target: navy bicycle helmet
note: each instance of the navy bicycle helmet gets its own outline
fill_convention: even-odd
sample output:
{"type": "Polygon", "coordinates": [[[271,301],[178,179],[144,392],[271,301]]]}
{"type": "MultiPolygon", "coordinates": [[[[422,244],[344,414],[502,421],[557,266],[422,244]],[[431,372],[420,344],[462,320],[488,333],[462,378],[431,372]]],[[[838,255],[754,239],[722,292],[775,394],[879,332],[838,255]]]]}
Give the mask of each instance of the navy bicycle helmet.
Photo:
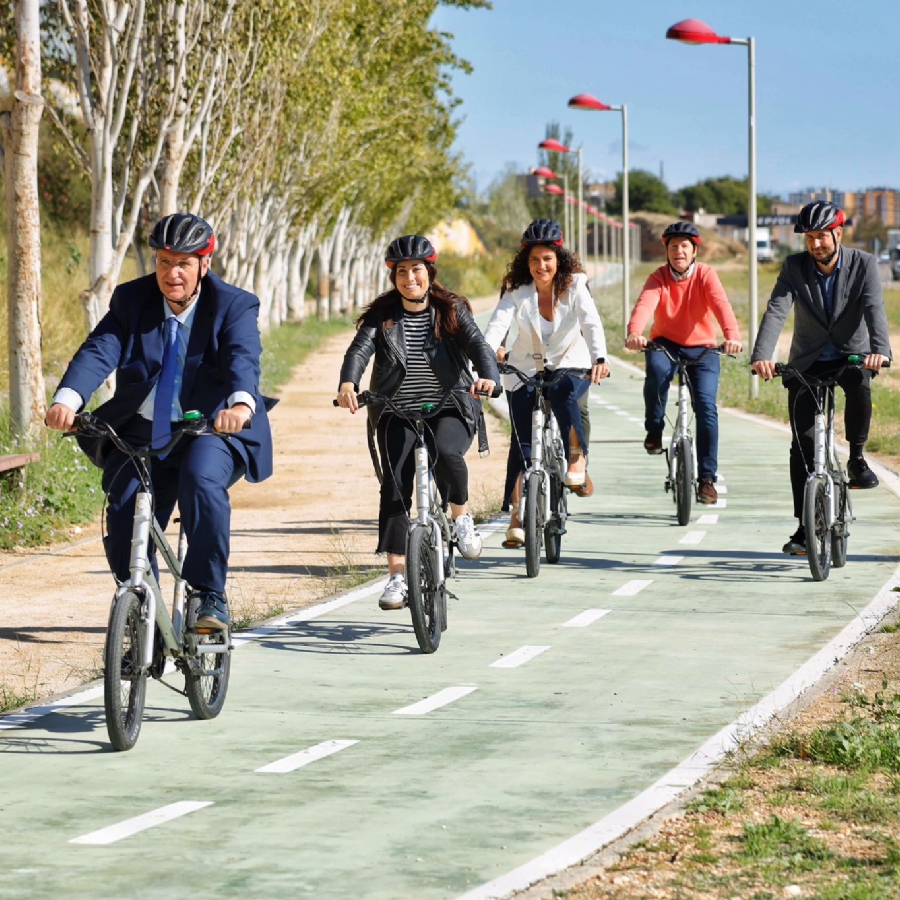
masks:
{"type": "Polygon", "coordinates": [[[699,231],[693,223],[682,221],[678,221],[668,226],[662,234],[662,240],[664,244],[668,244],[669,240],[675,237],[689,239],[695,246],[701,244],[701,239],[699,231]]]}
{"type": "Polygon", "coordinates": [[[437,257],[437,252],[428,238],[420,235],[405,235],[394,240],[386,250],[385,261],[388,267],[392,268],[399,263],[410,261],[419,261],[434,262],[437,257]]]}
{"type": "Polygon", "coordinates": [[[155,225],[148,241],[150,248],[157,250],[165,250],[193,254],[203,257],[211,255],[215,248],[215,237],[212,227],[204,220],[192,214],[186,213],[176,213],[162,218],[155,225]]]}
{"type": "Polygon", "coordinates": [[[559,223],[550,219],[536,219],[529,224],[522,236],[522,247],[541,244],[548,245],[563,246],[563,235],[559,223]]]}
{"type": "Polygon", "coordinates": [[[829,230],[842,226],[845,222],[845,216],[843,210],[829,201],[819,200],[808,204],[801,209],[794,227],[794,233],[800,234],[814,231],[829,230]]]}

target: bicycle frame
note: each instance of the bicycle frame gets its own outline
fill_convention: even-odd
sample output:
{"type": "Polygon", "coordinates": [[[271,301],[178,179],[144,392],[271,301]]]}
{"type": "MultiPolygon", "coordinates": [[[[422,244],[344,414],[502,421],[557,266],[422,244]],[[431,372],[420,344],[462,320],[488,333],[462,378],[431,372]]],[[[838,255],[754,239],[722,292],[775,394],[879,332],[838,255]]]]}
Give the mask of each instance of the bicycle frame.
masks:
{"type": "MultiPolygon", "coordinates": [[[[832,472],[840,470],[834,443],[834,422],[835,402],[834,387],[818,385],[815,392],[817,409],[814,421],[814,444],[813,471],[807,476],[807,485],[820,480],[825,484],[827,502],[826,512],[828,528],[832,528],[836,521],[835,490],[832,472]]],[[[853,521],[849,497],[847,501],[850,512],[850,521],[853,521]]]]}
{"type": "Polygon", "coordinates": [[[690,440],[692,481],[696,485],[698,472],[697,458],[690,426],[692,417],[692,410],[686,374],[687,368],[687,361],[679,359],[677,368],[678,380],[677,409],[675,421],[675,425],[667,454],[667,459],[669,471],[669,487],[674,486],[676,479],[676,456],[675,449],[686,436],[690,440]]]}
{"type": "MultiPolygon", "coordinates": [[[[418,526],[431,526],[431,545],[434,559],[436,578],[439,584],[445,582],[444,549],[450,542],[449,525],[438,501],[436,486],[429,462],[428,451],[425,442],[423,420],[416,420],[417,444],[415,451],[415,490],[417,505],[416,517],[411,519],[409,528],[410,532],[418,526]]],[[[452,569],[452,558],[450,564],[452,569]]]]}

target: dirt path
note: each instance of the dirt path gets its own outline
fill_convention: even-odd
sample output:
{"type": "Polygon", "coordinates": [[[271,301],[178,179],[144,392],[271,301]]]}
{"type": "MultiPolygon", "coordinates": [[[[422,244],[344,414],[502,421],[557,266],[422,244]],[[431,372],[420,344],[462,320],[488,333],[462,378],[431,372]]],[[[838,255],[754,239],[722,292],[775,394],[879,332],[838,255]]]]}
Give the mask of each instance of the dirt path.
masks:
{"type": "MultiPolygon", "coordinates": [[[[364,415],[352,416],[331,406],[341,362],[351,331],[332,339],[295,370],[289,383],[279,393],[281,401],[272,414],[276,475],[258,486],[241,482],[233,489],[232,550],[228,591],[235,619],[259,618],[298,608],[339,590],[371,566],[380,574],[383,564],[375,555],[378,491],[365,440],[364,415]]],[[[12,697],[40,698],[63,692],[99,676],[104,636],[113,584],[104,561],[99,522],[83,528],[79,541],[66,545],[0,554],[0,703],[12,697]]],[[[476,512],[498,501],[505,467],[506,439],[494,417],[487,417],[493,454],[481,460],[475,447],[469,454],[471,503],[476,512]]]]}

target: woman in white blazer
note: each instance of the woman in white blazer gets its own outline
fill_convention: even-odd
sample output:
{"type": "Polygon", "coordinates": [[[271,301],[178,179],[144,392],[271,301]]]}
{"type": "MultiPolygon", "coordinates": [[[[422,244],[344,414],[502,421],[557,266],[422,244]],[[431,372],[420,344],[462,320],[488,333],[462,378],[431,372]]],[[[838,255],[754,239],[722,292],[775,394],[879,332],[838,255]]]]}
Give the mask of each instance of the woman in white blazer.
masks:
{"type": "MultiPolygon", "coordinates": [[[[603,325],[587,286],[587,277],[576,255],[564,246],[559,224],[551,220],[539,219],[532,222],[523,234],[521,247],[509,265],[502,285],[501,298],[485,331],[485,341],[497,353],[515,321],[518,331],[507,360],[525,373],[535,374],[540,360],[542,368],[578,367],[591,369],[591,384],[609,375],[603,325]]],[[[563,379],[549,391],[548,397],[562,434],[568,435],[566,484],[571,487],[584,485],[587,451],[577,400],[589,389],[588,381],[569,376],[563,379]]],[[[520,464],[516,495],[531,453],[531,415],[534,405],[534,389],[523,385],[515,376],[506,376],[505,382],[513,427],[513,443],[519,448],[520,464]]],[[[524,543],[524,535],[514,504],[506,542],[512,545],[524,543]]]]}

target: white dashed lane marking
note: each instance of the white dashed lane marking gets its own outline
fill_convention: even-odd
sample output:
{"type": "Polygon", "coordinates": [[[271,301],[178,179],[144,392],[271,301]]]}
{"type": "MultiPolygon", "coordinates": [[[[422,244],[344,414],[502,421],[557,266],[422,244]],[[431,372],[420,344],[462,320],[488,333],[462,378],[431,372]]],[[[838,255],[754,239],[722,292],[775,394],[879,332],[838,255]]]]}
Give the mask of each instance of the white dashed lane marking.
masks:
{"type": "Polygon", "coordinates": [[[550,646],[530,646],[526,645],[490,664],[490,667],[499,668],[515,668],[533,659],[550,648],[550,646]]]}
{"type": "Polygon", "coordinates": [[[699,517],[697,521],[697,525],[713,525],[717,523],[719,518],[717,514],[707,514],[699,517]]]}
{"type": "Polygon", "coordinates": [[[358,743],[358,740],[329,740],[305,749],[259,768],[254,771],[260,773],[283,774],[289,773],[308,764],[339,752],[358,743]]]}
{"type": "Polygon", "coordinates": [[[699,544],[706,535],[707,531],[699,530],[697,531],[691,531],[686,534],[679,540],[679,544],[686,545],[699,544]]]}
{"type": "Polygon", "coordinates": [[[462,685],[447,688],[412,705],[393,711],[397,715],[422,715],[449,704],[477,690],[477,685],[462,685]]]}
{"type": "Polygon", "coordinates": [[[611,594],[614,596],[634,596],[654,582],[651,580],[632,580],[616,590],[611,594]]]}
{"type": "Polygon", "coordinates": [[[79,837],[72,839],[69,843],[92,845],[103,845],[110,844],[148,829],[168,822],[186,815],[208,806],[213,805],[213,801],[180,801],[79,837]]]}
{"type": "Polygon", "coordinates": [[[653,562],[653,566],[674,566],[683,560],[684,557],[680,556],[661,556],[653,562]]]}

